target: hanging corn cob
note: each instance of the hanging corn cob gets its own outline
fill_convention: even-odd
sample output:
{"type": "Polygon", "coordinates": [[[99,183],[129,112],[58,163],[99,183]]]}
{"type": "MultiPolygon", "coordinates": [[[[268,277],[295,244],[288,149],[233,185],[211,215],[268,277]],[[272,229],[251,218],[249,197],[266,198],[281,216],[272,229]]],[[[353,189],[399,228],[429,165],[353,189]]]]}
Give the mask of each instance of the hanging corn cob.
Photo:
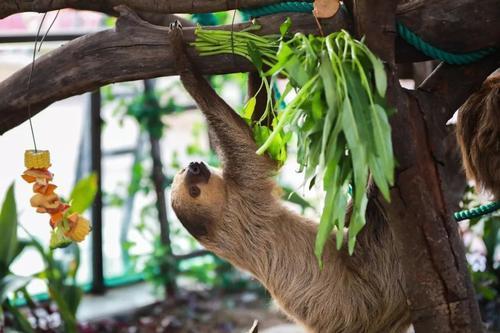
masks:
{"type": "Polygon", "coordinates": [[[50,224],[52,231],[50,245],[51,248],[59,248],[67,246],[73,241],[80,242],[84,240],[91,230],[89,221],[76,212],[71,212],[71,206],[61,200],[59,196],[54,192],[57,186],[51,183],[54,175],[47,169],[51,166],[49,151],[35,150],[27,150],[25,153],[25,170],[22,177],[27,183],[33,183],[33,190],[34,194],[30,201],[32,207],[34,207],[38,213],[46,213],[50,215],[50,224]]]}

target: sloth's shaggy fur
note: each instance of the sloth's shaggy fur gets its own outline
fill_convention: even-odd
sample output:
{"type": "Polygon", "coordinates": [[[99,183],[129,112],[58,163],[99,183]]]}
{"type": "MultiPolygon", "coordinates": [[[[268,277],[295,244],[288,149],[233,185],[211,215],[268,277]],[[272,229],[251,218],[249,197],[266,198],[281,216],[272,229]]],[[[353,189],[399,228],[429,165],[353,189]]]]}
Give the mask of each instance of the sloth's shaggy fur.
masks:
{"type": "Polygon", "coordinates": [[[456,130],[456,134],[460,147],[465,170],[468,178],[475,180],[478,188],[488,190],[495,196],[496,200],[500,200],[500,72],[485,81],[480,90],[469,97],[469,98],[460,109],[458,114],[456,130]]]}
{"type": "Polygon", "coordinates": [[[343,250],[335,250],[334,235],[325,246],[324,269],[320,270],[314,255],[314,246],[317,224],[288,210],[276,195],[276,186],[272,178],[276,167],[269,158],[254,154],[257,148],[248,126],[214,91],[190,62],[184,47],[181,29],[174,25],[169,33],[170,42],[176,53],[175,61],[183,84],[205,115],[223,165],[222,174],[213,170],[195,178],[188,167],[176,175],[172,190],[172,205],[179,219],[193,236],[209,250],[240,268],[250,272],[262,283],[285,312],[311,332],[326,333],[405,332],[410,323],[409,309],[402,289],[403,277],[392,234],[373,195],[367,207],[367,225],[359,235],[354,255],[350,256],[343,250]]]}

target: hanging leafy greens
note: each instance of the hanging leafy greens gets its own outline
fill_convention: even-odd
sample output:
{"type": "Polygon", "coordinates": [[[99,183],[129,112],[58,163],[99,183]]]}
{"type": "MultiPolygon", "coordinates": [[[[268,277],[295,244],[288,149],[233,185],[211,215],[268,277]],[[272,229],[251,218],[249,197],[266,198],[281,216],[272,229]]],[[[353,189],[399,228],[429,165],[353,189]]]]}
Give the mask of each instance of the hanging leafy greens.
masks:
{"type": "Polygon", "coordinates": [[[309,187],[313,187],[317,179],[323,179],[323,189],[326,195],[314,252],[320,264],[324,246],[335,227],[337,249],[342,247],[344,237],[345,217],[349,196],[349,187],[352,186],[353,211],[348,226],[348,244],[349,254],[353,252],[357,235],[365,224],[365,214],[368,201],[366,191],[370,174],[386,200],[390,199],[389,188],[393,183],[394,161],[388,116],[392,113],[385,104],[387,81],[383,64],[361,41],[355,40],[344,30],[325,37],[308,36],[298,33],[291,37],[287,35],[291,23],[288,19],[280,28],[281,36],[258,36],[246,31],[234,32],[196,28],[195,46],[201,55],[232,53],[245,57],[255,65],[261,76],[270,78],[270,82],[263,80],[262,86],[267,90],[268,98],[266,111],[260,120],[251,121],[255,105],[255,97],[250,98],[241,115],[252,125],[259,148],[257,154],[269,153],[278,162],[283,163],[286,158],[286,145],[292,133],[297,134],[297,159],[309,187]],[[288,83],[278,101],[273,102],[273,85],[278,75],[288,77],[288,83]],[[296,91],[290,102],[283,107],[283,101],[292,91],[296,91]]]}

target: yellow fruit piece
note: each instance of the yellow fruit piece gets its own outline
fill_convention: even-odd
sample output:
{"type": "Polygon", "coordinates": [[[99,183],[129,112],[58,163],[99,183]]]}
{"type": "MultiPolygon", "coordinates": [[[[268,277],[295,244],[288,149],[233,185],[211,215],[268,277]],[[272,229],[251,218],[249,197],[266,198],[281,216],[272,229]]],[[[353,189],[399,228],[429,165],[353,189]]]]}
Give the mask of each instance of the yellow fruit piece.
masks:
{"type": "Polygon", "coordinates": [[[50,161],[50,152],[47,150],[27,150],[26,149],[24,158],[25,166],[26,168],[31,169],[46,169],[50,167],[51,166],[50,161]]]}
{"type": "Polygon", "coordinates": [[[83,241],[90,232],[91,228],[89,221],[78,214],[73,212],[68,218],[69,226],[69,230],[64,235],[74,241],[79,242],[83,241]]]}

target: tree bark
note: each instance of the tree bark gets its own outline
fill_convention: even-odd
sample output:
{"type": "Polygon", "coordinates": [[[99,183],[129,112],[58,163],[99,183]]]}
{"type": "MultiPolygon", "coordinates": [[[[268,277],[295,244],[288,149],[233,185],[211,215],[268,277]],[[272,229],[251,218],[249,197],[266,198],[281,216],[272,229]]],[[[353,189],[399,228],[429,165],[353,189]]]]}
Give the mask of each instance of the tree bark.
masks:
{"type": "Polygon", "coordinates": [[[396,242],[405,280],[402,285],[408,298],[413,324],[417,333],[440,332],[482,332],[482,324],[473,288],[468,273],[463,242],[459,235],[457,225],[451,218],[452,207],[457,207],[464,188],[464,178],[460,172],[460,160],[456,154],[450,153],[449,134],[446,128],[446,122],[456,108],[498,65],[498,54],[479,64],[466,67],[441,66],[420,90],[413,92],[400,89],[395,72],[395,28],[394,23],[395,3],[387,0],[355,0],[353,5],[356,31],[360,35],[366,34],[367,45],[386,62],[389,80],[388,101],[399,110],[391,119],[392,134],[395,155],[398,162],[395,185],[391,190],[391,202],[384,204],[396,242]],[[452,192],[449,188],[461,185],[461,189],[452,192]],[[450,94],[441,97],[441,92],[450,94]]]}

